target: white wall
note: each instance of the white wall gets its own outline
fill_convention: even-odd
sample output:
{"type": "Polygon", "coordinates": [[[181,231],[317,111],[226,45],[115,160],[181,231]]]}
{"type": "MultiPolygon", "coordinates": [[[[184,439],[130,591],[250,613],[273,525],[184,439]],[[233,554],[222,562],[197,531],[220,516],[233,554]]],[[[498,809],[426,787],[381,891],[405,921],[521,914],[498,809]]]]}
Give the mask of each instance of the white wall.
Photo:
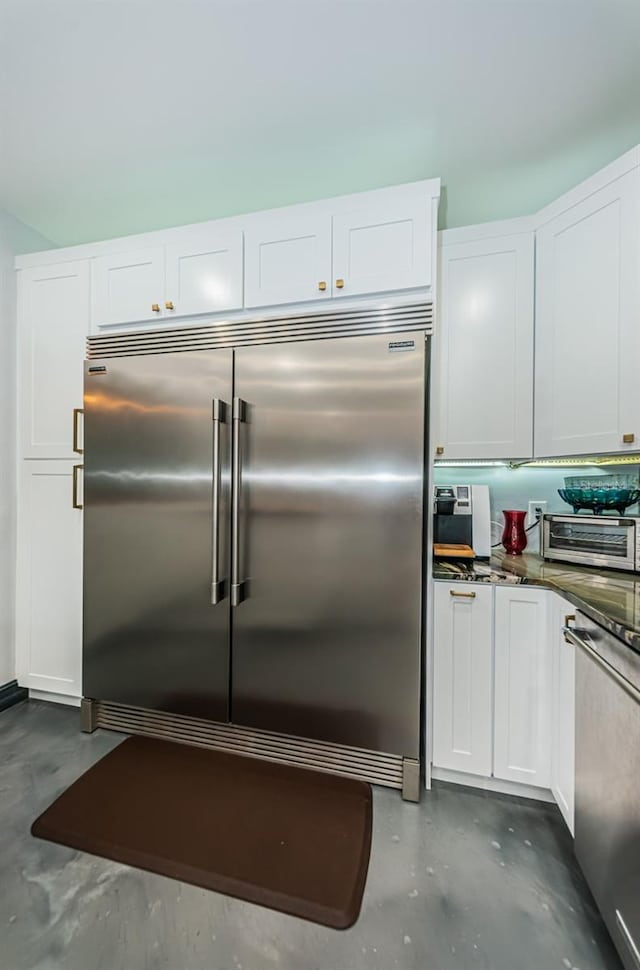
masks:
{"type": "Polygon", "coordinates": [[[53,248],[50,242],[27,226],[0,210],[0,686],[15,678],[15,663],[13,643],[15,581],[15,523],[16,513],[15,490],[15,402],[16,354],[15,345],[16,323],[16,277],[14,262],[16,254],[53,248]]]}

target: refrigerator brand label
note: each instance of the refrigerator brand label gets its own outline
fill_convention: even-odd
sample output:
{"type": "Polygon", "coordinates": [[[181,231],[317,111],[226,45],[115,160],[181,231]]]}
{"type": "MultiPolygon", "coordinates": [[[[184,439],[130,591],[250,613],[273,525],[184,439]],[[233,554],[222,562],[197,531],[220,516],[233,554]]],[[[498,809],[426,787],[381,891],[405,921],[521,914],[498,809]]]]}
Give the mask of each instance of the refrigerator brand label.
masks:
{"type": "Polygon", "coordinates": [[[89,374],[97,374],[106,373],[106,366],[91,366],[87,369],[89,374]]]}
{"type": "Polygon", "coordinates": [[[389,342],[388,347],[389,351],[394,352],[406,352],[415,350],[415,340],[399,340],[389,342]]]}

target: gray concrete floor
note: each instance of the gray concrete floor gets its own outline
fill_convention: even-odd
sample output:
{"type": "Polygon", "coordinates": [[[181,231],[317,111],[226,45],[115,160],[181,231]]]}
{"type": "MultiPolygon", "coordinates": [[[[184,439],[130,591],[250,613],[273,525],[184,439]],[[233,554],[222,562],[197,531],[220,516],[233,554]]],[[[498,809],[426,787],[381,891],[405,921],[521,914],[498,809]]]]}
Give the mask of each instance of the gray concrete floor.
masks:
{"type": "Polygon", "coordinates": [[[342,970],[465,970],[621,970],[613,948],[573,857],[570,838],[555,807],[440,784],[417,805],[404,804],[396,792],[377,788],[374,793],[374,834],[370,868],[361,916],[352,930],[334,931],[227,897],[32,838],[28,830],[33,819],[83,771],[119,743],[121,736],[102,731],[87,736],[80,733],[78,711],[31,701],[0,714],[0,970],[342,970]]]}

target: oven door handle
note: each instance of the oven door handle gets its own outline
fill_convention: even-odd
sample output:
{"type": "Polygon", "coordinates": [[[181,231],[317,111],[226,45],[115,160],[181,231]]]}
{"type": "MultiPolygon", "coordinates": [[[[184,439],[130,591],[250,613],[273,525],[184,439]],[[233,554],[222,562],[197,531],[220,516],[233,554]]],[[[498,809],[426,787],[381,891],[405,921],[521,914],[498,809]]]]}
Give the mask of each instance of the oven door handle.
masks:
{"type": "Polygon", "coordinates": [[[562,631],[564,636],[565,641],[573,644],[581,649],[591,657],[603,671],[609,675],[636,703],[640,704],[640,691],[616,670],[603,658],[584,640],[577,634],[576,630],[569,626],[564,626],[562,631]]]}

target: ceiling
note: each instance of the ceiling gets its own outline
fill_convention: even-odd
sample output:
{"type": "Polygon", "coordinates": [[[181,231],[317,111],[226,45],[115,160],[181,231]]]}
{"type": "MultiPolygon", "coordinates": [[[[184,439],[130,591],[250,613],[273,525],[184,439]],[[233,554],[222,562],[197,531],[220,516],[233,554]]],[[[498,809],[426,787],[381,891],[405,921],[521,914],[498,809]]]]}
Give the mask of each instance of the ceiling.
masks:
{"type": "Polygon", "coordinates": [[[441,225],[453,226],[531,212],[640,140],[640,2],[634,0],[226,0],[0,0],[0,206],[60,245],[82,242],[436,176],[444,180],[441,225]]]}

